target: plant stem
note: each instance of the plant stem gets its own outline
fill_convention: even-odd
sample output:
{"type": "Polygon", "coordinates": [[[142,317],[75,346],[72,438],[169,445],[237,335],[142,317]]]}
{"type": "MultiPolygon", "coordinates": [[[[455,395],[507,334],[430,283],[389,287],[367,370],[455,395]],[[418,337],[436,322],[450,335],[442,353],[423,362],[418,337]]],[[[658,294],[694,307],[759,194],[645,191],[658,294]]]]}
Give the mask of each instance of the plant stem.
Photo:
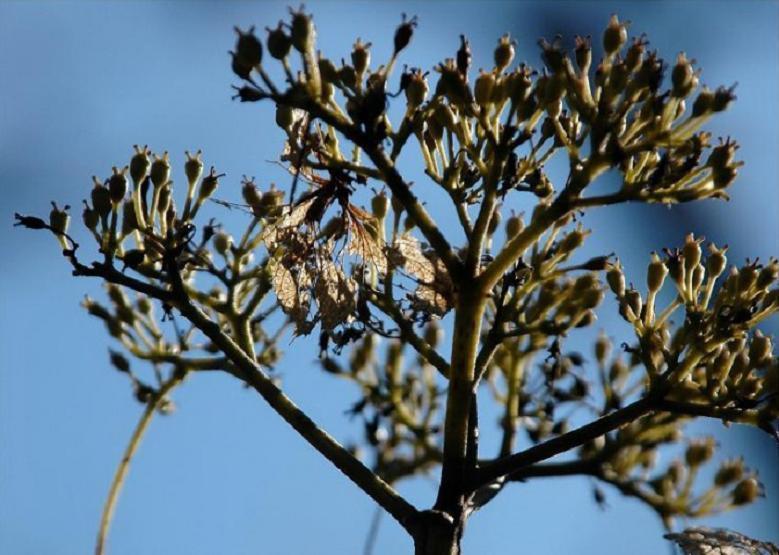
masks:
{"type": "Polygon", "coordinates": [[[98,532],[95,550],[95,555],[104,555],[106,551],[106,542],[117,501],[123,487],[129,468],[130,463],[136,452],[154,414],[170,391],[182,382],[185,373],[177,372],[169,380],[164,383],[157,393],[149,400],[143,413],[135,428],[114,475],[103,509],[98,532]]]}

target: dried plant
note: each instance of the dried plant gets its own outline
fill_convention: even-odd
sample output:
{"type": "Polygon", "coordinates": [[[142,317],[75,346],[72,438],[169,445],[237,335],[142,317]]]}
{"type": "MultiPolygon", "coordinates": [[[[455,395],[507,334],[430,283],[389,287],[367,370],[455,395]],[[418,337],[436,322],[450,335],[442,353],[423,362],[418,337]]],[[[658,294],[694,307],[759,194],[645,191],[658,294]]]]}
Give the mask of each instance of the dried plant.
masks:
{"type": "Polygon", "coordinates": [[[224,371],[258,392],[283,419],[398,522],[412,536],[417,554],[457,554],[468,517],[511,484],[539,477],[578,475],[592,477],[646,503],[670,529],[676,517],[702,517],[750,503],[763,493],[756,475],[739,459],[723,462],[709,484],[698,478],[718,447],[712,438],[684,438],[685,425],[696,416],[755,426],[776,437],[779,366],[771,341],[755,327],[779,309],[778,260],[727,267],[726,250],[689,234],[680,248],[651,254],[644,286],[628,287],[619,260],[610,254],[581,261],[576,255],[589,233],[577,217],[590,208],[628,202],[675,204],[710,198],[725,198],[742,162],[736,160],[737,144],[730,138],[714,143],[701,126],[734,100],[733,88],[699,88],[699,70],[681,53],[670,69],[670,89],[662,88],[666,64],[641,36],[628,43],[627,27],[614,15],[602,36],[604,57],[593,69],[590,39],[577,37],[572,57],[555,41],[540,40],[543,69],[514,64],[515,42],[507,34],[498,41],[491,70],[473,74],[469,41],[462,36],[456,55],[435,67],[435,88],[421,68],[404,69],[396,81],[398,59],[412,38],[418,21],[404,17],[395,33],[393,54],[380,66],[371,63],[370,45],[357,40],[349,61],[338,64],[317,51],[313,20],[301,8],[269,32],[264,46],[251,30],[238,30],[232,67],[243,82],[235,94],[243,102],[272,102],[286,139],[279,162],[292,176],[289,192],[242,182],[243,207],[251,221],[236,240],[213,221],[197,223],[200,209],[216,192],[221,177],[213,167],[204,175],[200,152],[186,157],[183,208],[174,199],[168,153],[152,156],[147,147],[136,147],[129,164],[96,181],[82,215],[102,258],[84,264],[79,246],[68,234],[69,212],[54,205],[49,221],[17,214],[18,225],[53,232],[76,276],[96,277],[106,283],[108,303],[85,299],[85,309],[104,323],[122,351],[111,351],[112,366],[129,377],[135,397],[146,407],[114,481],[101,523],[97,552],[102,554],[111,514],[129,461],[154,412],[171,412],[170,391],[200,371],[224,371]],[[271,371],[280,356],[278,340],[289,327],[296,335],[318,334],[322,369],[355,385],[360,398],[348,411],[364,423],[365,445],[343,447],[284,394],[271,371]],[[636,336],[615,354],[605,334],[596,339],[593,358],[565,349],[569,330],[592,326],[597,306],[610,293],[636,336]],[[464,239],[458,243],[444,235],[419,198],[425,185],[409,183],[395,165],[404,151],[417,156],[431,182],[447,195],[464,239]],[[501,409],[499,453],[479,452],[478,388],[483,388],[501,409]],[[394,482],[440,468],[438,495],[429,508],[415,508],[393,488],[394,482]],[[622,176],[618,191],[595,195],[589,186],[608,169],[622,176]],[[567,157],[569,172],[564,183],[553,184],[545,168],[554,155],[567,157]],[[536,201],[527,221],[509,210],[523,197],[536,201]],[[156,378],[143,382],[129,360],[150,362],[156,378]],[[681,458],[657,467],[657,452],[676,444],[681,458]],[[452,322],[451,353],[442,354],[442,320],[452,322]],[[285,78],[273,81],[265,68],[276,61],[285,78]],[[175,335],[160,330],[159,316],[175,322],[175,335]],[[390,104],[406,101],[399,119],[390,120],[390,104]],[[593,419],[580,426],[582,412],[593,419]],[[518,451],[520,439],[532,445],[518,451]]]}

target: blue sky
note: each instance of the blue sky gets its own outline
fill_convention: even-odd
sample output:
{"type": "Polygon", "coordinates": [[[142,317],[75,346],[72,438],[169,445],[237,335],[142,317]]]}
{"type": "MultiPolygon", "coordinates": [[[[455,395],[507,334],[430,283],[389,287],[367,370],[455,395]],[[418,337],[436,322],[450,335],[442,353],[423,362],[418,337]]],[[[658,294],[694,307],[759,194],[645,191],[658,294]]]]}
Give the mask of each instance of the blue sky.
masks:
{"type": "MultiPolygon", "coordinates": [[[[260,184],[284,178],[271,164],[282,141],[270,107],[230,102],[232,77],[226,52],[234,43],[233,25],[274,26],[286,13],[286,4],[238,2],[2,2],[0,8],[0,237],[0,552],[11,554],[81,554],[91,551],[100,509],[110,478],[141,408],[132,400],[126,382],[107,366],[105,330],[77,305],[84,295],[101,296],[99,283],[71,278],[52,238],[11,228],[13,211],[47,214],[50,199],[77,206],[89,190],[91,174],[104,175],[128,159],[134,142],[171,152],[180,176],[184,150],[204,149],[204,159],[229,175],[222,185],[223,197],[237,201],[240,175],[256,175],[260,184]]],[[[611,12],[632,21],[631,34],[645,33],[667,61],[684,49],[704,70],[702,81],[711,86],[738,82],[738,102],[710,126],[714,136],[733,135],[743,145],[738,156],[747,161],[727,203],[708,202],[669,210],[661,207],[621,207],[590,213],[584,222],[595,230],[588,248],[594,253],[617,251],[630,272],[641,277],[649,251],[679,244],[688,230],[729,246],[732,261],[779,254],[779,126],[779,2],[577,2],[519,3],[306,2],[317,23],[321,49],[335,58],[346,57],[356,35],[373,42],[375,61],[387,54],[400,12],[419,15],[420,27],[403,61],[426,68],[455,53],[459,33],[468,33],[477,67],[487,65],[496,39],[507,30],[520,41],[518,57],[539,66],[536,39],[561,33],[569,45],[574,34],[599,36],[611,12]]],[[[110,545],[112,554],[359,553],[374,508],[371,502],[301,440],[256,396],[225,376],[197,376],[176,393],[177,414],[155,421],[134,464],[116,514],[110,545]]],[[[657,518],[637,503],[609,492],[609,511],[598,511],[591,503],[591,485],[586,479],[563,479],[514,486],[469,522],[465,543],[467,553],[589,553],[650,555],[667,550],[657,518]]],[[[779,467],[776,449],[756,431],[707,423],[699,429],[718,435],[725,456],[744,454],[761,473],[770,497],[752,506],[705,522],[779,542],[779,467]]],[[[315,369],[316,345],[295,342],[280,368],[292,397],[344,442],[360,435],[342,414],[356,393],[315,369]]],[[[384,518],[375,554],[410,552],[411,545],[398,526],[384,518]]],[[[435,493],[430,481],[420,480],[400,487],[416,505],[430,505],[435,493]]],[[[598,325],[610,329],[616,317],[603,313],[598,325]]],[[[417,168],[407,167],[409,179],[424,182],[417,168]]]]}

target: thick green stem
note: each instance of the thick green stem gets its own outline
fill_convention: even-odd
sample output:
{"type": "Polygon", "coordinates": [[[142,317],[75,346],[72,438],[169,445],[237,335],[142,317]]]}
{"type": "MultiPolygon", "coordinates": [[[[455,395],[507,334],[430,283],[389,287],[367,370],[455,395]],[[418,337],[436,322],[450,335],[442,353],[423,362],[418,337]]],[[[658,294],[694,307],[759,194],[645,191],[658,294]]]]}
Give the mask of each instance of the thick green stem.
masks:
{"type": "Polygon", "coordinates": [[[486,304],[486,296],[479,289],[462,287],[461,298],[456,310],[451,361],[451,369],[446,409],[444,440],[442,476],[436,503],[436,509],[457,513],[463,507],[468,489],[469,473],[467,462],[470,406],[475,374],[475,366],[480,338],[482,321],[486,304]]]}

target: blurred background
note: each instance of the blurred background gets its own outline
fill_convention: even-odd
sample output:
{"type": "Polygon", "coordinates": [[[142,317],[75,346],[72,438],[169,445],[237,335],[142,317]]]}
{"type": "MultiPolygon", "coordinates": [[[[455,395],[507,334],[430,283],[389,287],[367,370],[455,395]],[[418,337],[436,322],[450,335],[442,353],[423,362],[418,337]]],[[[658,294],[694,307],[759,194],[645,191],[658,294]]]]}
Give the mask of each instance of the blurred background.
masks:
{"type": "MultiPolygon", "coordinates": [[[[183,150],[203,149],[205,162],[226,173],[218,197],[239,202],[241,174],[255,175],[259,184],[288,179],[267,160],[277,159],[282,140],[269,105],[241,105],[230,100],[233,77],[227,53],[235,41],[232,26],[273,26],[288,13],[285,3],[220,2],[0,2],[0,361],[0,554],[81,554],[91,552],[103,500],[113,472],[142,407],[132,399],[126,380],[109,367],[105,329],[78,306],[84,294],[101,297],[99,282],[73,279],[51,236],[12,228],[13,212],[48,214],[50,200],[71,204],[78,229],[81,199],[88,195],[92,175],[107,176],[112,165],[126,165],[134,142],[172,153],[175,178],[182,180],[183,150]]],[[[742,146],[738,156],[746,161],[727,203],[710,201],[679,207],[629,206],[595,210],[583,220],[594,231],[587,248],[597,255],[617,251],[631,276],[640,282],[651,250],[679,245],[690,230],[729,248],[731,262],[779,255],[779,102],[779,2],[717,2],[308,2],[318,28],[320,49],[333,58],[347,57],[356,36],[373,43],[373,61],[386,60],[401,12],[419,15],[419,29],[401,61],[427,69],[456,52],[460,32],[469,35],[476,69],[489,65],[496,39],[506,31],[519,40],[518,59],[540,66],[536,39],[561,34],[570,48],[574,35],[592,35],[596,44],[612,12],[632,22],[630,35],[645,34],[668,62],[683,50],[703,68],[702,83],[714,87],[738,82],[737,102],[708,126],[714,137],[732,135],[742,146]]],[[[178,412],[155,420],[134,462],[115,517],[109,545],[111,554],[360,553],[374,510],[373,503],[292,432],[257,396],[223,375],[199,375],[175,393],[178,412]]],[[[657,518],[647,508],[608,489],[608,508],[600,511],[592,501],[592,483],[581,477],[515,484],[470,521],[464,543],[465,553],[587,553],[648,555],[670,551],[657,518]]],[[[728,527],[761,539],[779,542],[779,467],[776,446],[758,431],[707,422],[695,429],[719,437],[722,457],[744,456],[761,474],[768,496],[748,508],[705,520],[702,524],[728,527]]],[[[342,414],[357,392],[316,369],[317,346],[310,340],[283,345],[287,353],[278,369],[292,397],[343,442],[360,440],[361,430],[342,414]]],[[[410,553],[412,543],[390,518],[383,519],[375,554],[410,553]]],[[[431,504],[435,493],[432,479],[401,483],[400,490],[419,506],[431,504]]],[[[608,329],[617,344],[629,338],[607,303],[595,327],[608,329]]],[[[240,214],[212,211],[237,231],[244,223],[240,214]]],[[[416,165],[407,165],[406,177],[424,187],[425,178],[416,165]]],[[[776,335],[776,318],[766,329],[776,335]]]]}

